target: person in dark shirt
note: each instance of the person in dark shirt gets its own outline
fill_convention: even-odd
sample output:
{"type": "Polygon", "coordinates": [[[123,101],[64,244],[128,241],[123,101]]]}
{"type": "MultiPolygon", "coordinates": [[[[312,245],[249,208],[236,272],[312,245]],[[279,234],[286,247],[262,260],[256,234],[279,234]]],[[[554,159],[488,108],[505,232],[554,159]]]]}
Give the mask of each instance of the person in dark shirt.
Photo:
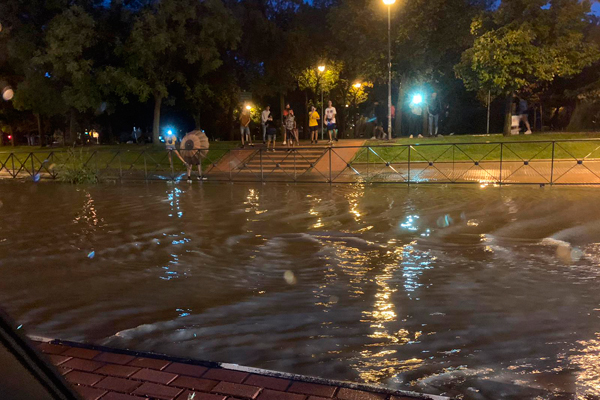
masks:
{"type": "Polygon", "coordinates": [[[522,98],[519,98],[519,101],[517,107],[517,112],[519,116],[519,120],[524,123],[527,129],[525,133],[526,134],[530,134],[532,133],[530,123],[529,125],[528,118],[528,105],[526,100],[522,98]]]}
{"type": "Polygon", "coordinates": [[[436,92],[433,92],[428,103],[428,132],[430,137],[438,135],[439,123],[439,118],[442,108],[436,92]]]}

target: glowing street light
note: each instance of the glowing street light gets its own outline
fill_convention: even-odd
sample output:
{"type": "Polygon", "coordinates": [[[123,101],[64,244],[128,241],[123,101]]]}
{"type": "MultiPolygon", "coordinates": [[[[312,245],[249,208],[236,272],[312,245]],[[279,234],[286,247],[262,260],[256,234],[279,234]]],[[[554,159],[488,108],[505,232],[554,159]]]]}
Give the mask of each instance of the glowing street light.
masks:
{"type": "Polygon", "coordinates": [[[397,0],[383,0],[383,3],[388,6],[388,140],[391,140],[392,136],[392,117],[391,82],[391,27],[391,7],[395,2],[397,0]]]}
{"type": "Polygon", "coordinates": [[[318,65],[318,69],[320,72],[324,72],[325,70],[325,66],[323,65],[319,66],[318,65]]]}
{"type": "Polygon", "coordinates": [[[362,84],[359,82],[356,83],[352,86],[357,89],[361,88],[362,84]]]}
{"type": "Polygon", "coordinates": [[[250,111],[252,107],[250,106],[252,105],[246,105],[245,109],[246,107],[246,110],[250,111]]]}
{"type": "Polygon", "coordinates": [[[14,97],[14,93],[13,89],[9,86],[6,86],[6,87],[2,89],[2,96],[3,100],[8,101],[9,101],[14,97]]]}
{"type": "Polygon", "coordinates": [[[422,103],[423,99],[422,95],[420,94],[416,94],[413,96],[412,103],[414,104],[418,104],[422,103]]]}

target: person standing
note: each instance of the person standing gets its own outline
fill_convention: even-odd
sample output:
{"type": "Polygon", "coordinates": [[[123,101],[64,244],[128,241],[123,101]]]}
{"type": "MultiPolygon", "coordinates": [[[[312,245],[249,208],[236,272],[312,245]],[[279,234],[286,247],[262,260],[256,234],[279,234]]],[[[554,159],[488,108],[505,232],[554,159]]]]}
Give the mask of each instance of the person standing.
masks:
{"type": "Polygon", "coordinates": [[[311,138],[311,144],[317,144],[318,142],[318,126],[320,118],[319,114],[316,110],[315,106],[312,106],[309,115],[309,127],[311,138]]]}
{"type": "Polygon", "coordinates": [[[297,139],[295,135],[296,124],[294,112],[291,108],[286,115],[285,120],[285,129],[287,137],[287,141],[288,147],[293,147],[297,139]]]}
{"type": "Polygon", "coordinates": [[[271,145],[271,151],[274,152],[275,150],[277,127],[272,117],[270,118],[269,118],[266,125],[267,133],[267,153],[269,150],[269,145],[271,145]]]}
{"type": "Polygon", "coordinates": [[[519,98],[518,109],[519,121],[524,123],[527,129],[525,133],[526,134],[532,134],[531,127],[528,121],[528,105],[526,100],[522,98],[519,98]]]}
{"type": "Polygon", "coordinates": [[[332,144],[334,139],[338,142],[337,134],[336,117],[337,113],[335,107],[332,106],[332,101],[328,101],[328,107],[325,111],[325,120],[329,137],[329,144],[332,144]]]}
{"type": "Polygon", "coordinates": [[[441,103],[437,97],[437,93],[433,92],[429,101],[427,105],[428,117],[428,132],[430,137],[438,135],[439,125],[439,118],[441,111],[441,103]]]}
{"type": "Polygon", "coordinates": [[[413,100],[410,104],[410,109],[411,113],[410,114],[409,137],[412,138],[415,136],[422,138],[423,137],[421,133],[422,131],[422,102],[416,102],[413,100]]]}
{"type": "MultiPolygon", "coordinates": [[[[287,103],[283,112],[283,118],[284,126],[285,128],[285,122],[290,111],[293,111],[289,103],[287,103]]],[[[285,129],[284,128],[283,136],[283,145],[286,145],[287,134],[287,130],[285,129]]]]}
{"type": "Polygon", "coordinates": [[[241,134],[242,148],[245,146],[245,142],[248,142],[249,145],[253,147],[254,146],[252,142],[249,126],[251,119],[249,110],[244,109],[241,114],[240,119],[240,130],[241,134]]]}
{"type": "Polygon", "coordinates": [[[273,120],[272,119],[269,105],[267,105],[261,114],[261,124],[263,139],[263,144],[267,143],[266,142],[267,128],[267,126],[269,119],[273,120]]]}

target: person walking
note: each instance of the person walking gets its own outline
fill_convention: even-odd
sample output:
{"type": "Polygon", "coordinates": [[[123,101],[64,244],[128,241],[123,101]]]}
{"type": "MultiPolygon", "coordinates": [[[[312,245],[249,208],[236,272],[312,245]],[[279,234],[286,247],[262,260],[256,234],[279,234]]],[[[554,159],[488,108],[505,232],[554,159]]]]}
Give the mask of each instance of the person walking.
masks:
{"type": "Polygon", "coordinates": [[[522,98],[519,98],[518,109],[519,121],[524,123],[527,129],[525,133],[526,134],[532,134],[531,127],[528,121],[528,105],[526,100],[522,98]]]}
{"type": "Polygon", "coordinates": [[[285,128],[287,140],[288,147],[293,147],[297,139],[295,135],[296,125],[294,110],[290,109],[285,119],[285,128]]]}
{"type": "Polygon", "coordinates": [[[240,131],[241,133],[242,149],[245,145],[246,141],[250,146],[254,146],[252,142],[249,126],[251,119],[249,110],[243,110],[240,117],[240,131]]]}
{"type": "Polygon", "coordinates": [[[267,130],[267,124],[270,118],[272,120],[270,109],[270,105],[267,105],[261,114],[261,124],[263,139],[263,144],[267,143],[266,142],[267,130]]]}
{"type": "Polygon", "coordinates": [[[318,142],[318,128],[320,117],[317,111],[316,110],[315,106],[311,106],[311,110],[309,114],[309,127],[311,138],[311,144],[317,144],[318,142]]]}
{"type": "Polygon", "coordinates": [[[338,141],[337,134],[336,116],[337,114],[335,107],[332,106],[332,101],[328,101],[328,107],[325,111],[325,120],[329,137],[329,144],[333,144],[333,140],[338,141]]]}
{"type": "Polygon", "coordinates": [[[441,105],[440,101],[437,97],[437,93],[433,92],[429,101],[427,105],[428,117],[428,132],[430,137],[434,136],[438,136],[439,124],[439,118],[441,111],[441,105]]]}
{"type": "Polygon", "coordinates": [[[410,104],[410,108],[411,114],[410,112],[409,137],[412,138],[415,136],[422,138],[423,137],[421,133],[422,131],[422,102],[416,102],[413,100],[410,104]]]}

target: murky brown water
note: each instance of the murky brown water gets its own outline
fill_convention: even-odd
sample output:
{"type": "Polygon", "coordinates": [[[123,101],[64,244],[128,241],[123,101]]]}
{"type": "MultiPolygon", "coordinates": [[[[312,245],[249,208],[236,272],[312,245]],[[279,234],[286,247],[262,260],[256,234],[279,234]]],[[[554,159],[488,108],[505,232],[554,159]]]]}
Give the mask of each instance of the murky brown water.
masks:
{"type": "Polygon", "coordinates": [[[582,188],[395,186],[362,186],[292,185],[166,184],[78,187],[50,183],[37,185],[29,183],[0,183],[0,302],[31,334],[259,367],[338,379],[377,383],[431,393],[442,393],[472,399],[513,398],[571,398],[600,395],[600,202],[598,189],[582,188]]]}

